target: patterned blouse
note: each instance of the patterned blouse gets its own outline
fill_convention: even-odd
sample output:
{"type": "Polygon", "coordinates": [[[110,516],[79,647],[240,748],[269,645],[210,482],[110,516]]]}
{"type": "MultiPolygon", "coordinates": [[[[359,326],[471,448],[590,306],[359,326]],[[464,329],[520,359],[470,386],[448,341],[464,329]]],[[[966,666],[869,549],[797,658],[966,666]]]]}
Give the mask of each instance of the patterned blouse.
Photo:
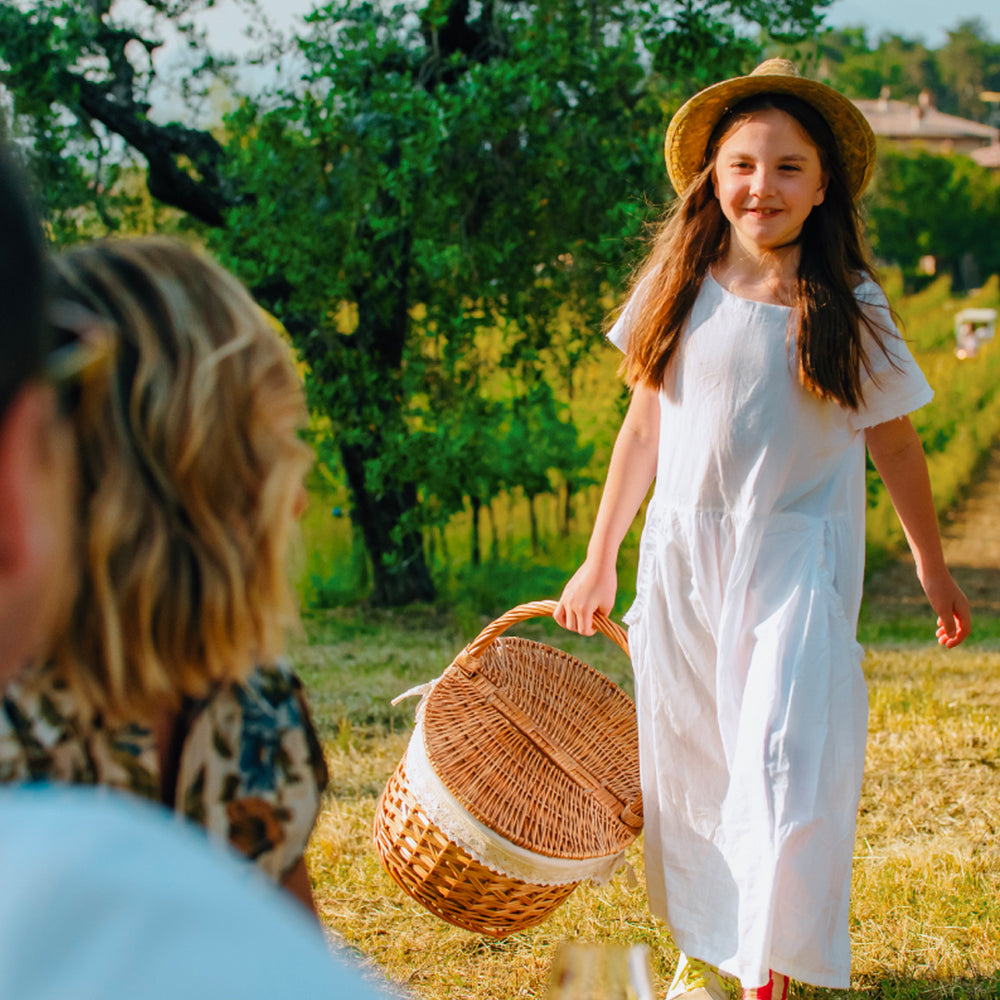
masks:
{"type": "MultiPolygon", "coordinates": [[[[185,701],[179,722],[184,735],[173,799],[175,810],[236,847],[278,882],[285,878],[301,858],[317,816],[321,794],[327,783],[327,769],[298,678],[286,665],[257,667],[246,681],[221,688],[206,699],[185,701]]],[[[84,709],[50,667],[32,668],[10,685],[0,703],[0,782],[52,781],[111,786],[160,802],[160,765],[152,729],[136,723],[108,727],[99,714],[84,709]]]]}

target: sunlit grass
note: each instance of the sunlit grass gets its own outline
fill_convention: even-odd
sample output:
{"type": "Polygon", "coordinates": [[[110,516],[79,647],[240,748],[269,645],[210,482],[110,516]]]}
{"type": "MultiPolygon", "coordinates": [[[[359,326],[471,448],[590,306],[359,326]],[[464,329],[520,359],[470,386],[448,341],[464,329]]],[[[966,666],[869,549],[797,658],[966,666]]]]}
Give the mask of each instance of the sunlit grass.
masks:
{"type": "MultiPolygon", "coordinates": [[[[846,998],[993,1000],[1000,994],[1000,651],[972,647],[947,652],[924,644],[916,648],[871,648],[865,664],[870,686],[870,733],[866,777],[859,816],[852,910],[853,986],[846,998]]],[[[314,619],[293,654],[308,685],[331,770],[331,788],[307,857],[323,920],[380,970],[422,999],[497,1000],[540,996],[556,944],[569,939],[649,944],[659,992],[666,988],[677,953],[667,932],[647,911],[640,844],[628,852],[639,883],[619,875],[606,887],[581,886],[544,924],[497,942],[443,924],[407,897],[381,868],[368,838],[377,796],[405,750],[415,702],[389,707],[391,697],[438,674],[487,621],[486,617],[440,610],[373,614],[356,608],[314,619]]],[[[630,688],[628,660],[602,636],[583,640],[537,620],[511,630],[562,647],[630,688]]],[[[830,992],[798,986],[793,997],[828,997],[830,992]]]]}

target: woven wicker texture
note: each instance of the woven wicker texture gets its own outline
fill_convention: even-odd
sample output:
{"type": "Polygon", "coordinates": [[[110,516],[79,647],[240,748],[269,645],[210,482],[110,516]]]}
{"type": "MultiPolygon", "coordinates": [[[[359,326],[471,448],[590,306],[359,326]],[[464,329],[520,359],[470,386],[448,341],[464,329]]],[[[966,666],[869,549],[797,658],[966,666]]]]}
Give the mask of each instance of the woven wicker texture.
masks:
{"type": "Polygon", "coordinates": [[[604,856],[618,851],[633,841],[636,832],[621,822],[621,812],[639,793],[638,746],[634,705],[624,692],[592,668],[564,652],[536,642],[505,636],[496,639],[478,659],[465,658],[450,667],[428,698],[424,713],[426,753],[439,777],[465,807],[486,826],[517,845],[547,856],[577,858],[604,856]]]}
{"type": "MultiPolygon", "coordinates": [[[[424,748],[436,774],[468,812],[501,837],[528,851],[554,858],[583,859],[615,855],[633,841],[642,825],[635,709],[628,696],[604,676],[570,655],[541,643],[501,635],[512,623],[553,612],[555,601],[521,605],[489,625],[450,665],[427,697],[423,709],[424,748]]],[[[492,871],[446,837],[421,808],[407,784],[403,758],[376,806],[374,845],[391,876],[408,893],[445,921],[494,937],[537,924],[571,893],[577,882],[555,886],[530,884],[492,871]]],[[[624,630],[602,615],[594,617],[597,628],[627,652],[624,630]]]]}
{"type": "Polygon", "coordinates": [[[453,925],[496,938],[537,925],[572,893],[577,884],[539,886],[505,877],[490,870],[447,839],[422,811],[409,792],[402,762],[391,777],[378,803],[373,833],[376,849],[387,871],[400,887],[432,913],[453,925]]]}

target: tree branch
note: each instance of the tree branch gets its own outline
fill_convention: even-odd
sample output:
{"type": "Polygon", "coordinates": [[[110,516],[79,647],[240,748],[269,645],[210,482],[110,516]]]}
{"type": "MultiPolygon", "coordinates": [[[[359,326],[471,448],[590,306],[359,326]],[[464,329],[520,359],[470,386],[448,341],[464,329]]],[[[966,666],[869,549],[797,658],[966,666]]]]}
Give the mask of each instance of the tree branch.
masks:
{"type": "Polygon", "coordinates": [[[223,226],[223,211],[237,201],[220,174],[223,151],[221,144],[208,132],[188,128],[177,124],[157,125],[145,116],[145,107],[130,96],[124,101],[112,93],[114,84],[101,85],[67,72],[63,93],[77,91],[80,110],[85,117],[97,121],[124,140],[148,161],[148,191],[159,200],[182,210],[210,226],[223,226]],[[191,170],[181,163],[183,157],[189,161],[191,170]]]}

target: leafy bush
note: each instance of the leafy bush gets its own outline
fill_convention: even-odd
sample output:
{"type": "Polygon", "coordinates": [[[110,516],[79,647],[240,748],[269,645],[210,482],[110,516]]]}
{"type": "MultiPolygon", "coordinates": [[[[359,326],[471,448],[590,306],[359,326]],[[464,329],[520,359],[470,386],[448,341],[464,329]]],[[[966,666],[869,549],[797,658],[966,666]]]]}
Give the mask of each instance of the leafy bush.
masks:
{"type": "MultiPolygon", "coordinates": [[[[1000,344],[988,342],[975,358],[961,361],[954,354],[954,313],[965,306],[1000,306],[1000,283],[995,275],[977,294],[961,300],[952,297],[949,278],[941,278],[922,292],[899,304],[906,339],[936,393],[933,402],[911,416],[915,427],[920,435],[928,462],[935,504],[940,516],[962,500],[1000,433],[1000,344]]],[[[867,527],[870,564],[877,565],[884,558],[901,550],[906,541],[888,496],[874,470],[870,469],[868,486],[869,506],[867,527]]]]}

